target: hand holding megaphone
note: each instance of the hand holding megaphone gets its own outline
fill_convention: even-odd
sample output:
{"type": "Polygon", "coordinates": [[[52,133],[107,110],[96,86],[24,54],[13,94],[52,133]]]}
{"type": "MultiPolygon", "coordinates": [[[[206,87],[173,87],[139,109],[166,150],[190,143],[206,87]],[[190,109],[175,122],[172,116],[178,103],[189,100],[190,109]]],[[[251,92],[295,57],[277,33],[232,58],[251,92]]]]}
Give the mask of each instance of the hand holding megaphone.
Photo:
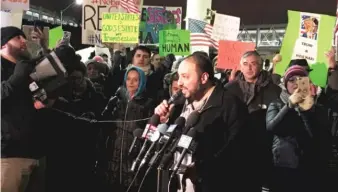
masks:
{"type": "Polygon", "coordinates": [[[22,60],[16,63],[13,75],[8,80],[11,85],[15,87],[19,86],[23,84],[25,84],[24,85],[29,83],[30,79],[29,75],[31,74],[34,69],[36,65],[37,61],[41,59],[41,57],[39,57],[28,61],[26,60],[22,60]]]}

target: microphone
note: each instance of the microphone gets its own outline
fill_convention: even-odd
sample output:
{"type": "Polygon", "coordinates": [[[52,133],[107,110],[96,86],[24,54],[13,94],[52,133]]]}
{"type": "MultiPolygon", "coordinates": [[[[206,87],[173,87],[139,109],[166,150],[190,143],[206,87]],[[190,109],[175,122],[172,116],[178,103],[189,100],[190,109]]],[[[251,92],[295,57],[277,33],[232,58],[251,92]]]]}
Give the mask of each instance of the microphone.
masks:
{"type": "Polygon", "coordinates": [[[115,92],[114,96],[113,96],[108,100],[107,104],[101,114],[101,116],[103,116],[109,108],[111,105],[111,103],[117,104],[115,103],[119,100],[120,96],[122,90],[120,86],[116,92],[115,92]]]}
{"type": "Polygon", "coordinates": [[[175,124],[169,126],[169,127],[164,135],[160,138],[159,143],[164,143],[164,144],[161,149],[157,152],[155,152],[155,154],[152,158],[149,163],[149,168],[151,168],[157,163],[159,159],[161,159],[165,151],[169,146],[175,138],[176,138],[182,133],[182,129],[184,126],[186,121],[184,117],[180,117],[176,119],[175,124]]]}
{"type": "Polygon", "coordinates": [[[183,96],[182,90],[179,90],[176,94],[172,95],[167,102],[169,104],[167,105],[175,104],[173,103],[179,99],[183,96]]]}
{"type": "Polygon", "coordinates": [[[143,130],[139,128],[137,130],[136,128],[133,132],[134,139],[133,140],[128,152],[128,155],[130,155],[135,147],[136,143],[136,141],[142,138],[142,136],[141,138],[143,130]]]}
{"type": "Polygon", "coordinates": [[[182,134],[182,129],[185,125],[186,121],[184,117],[178,117],[175,121],[175,123],[169,126],[169,127],[164,135],[160,138],[159,143],[162,144],[170,144],[173,138],[174,139],[178,137],[178,136],[182,134]]]}
{"type": "Polygon", "coordinates": [[[160,117],[157,115],[153,115],[146,126],[146,127],[142,135],[142,138],[145,138],[145,140],[141,149],[137,157],[133,162],[131,167],[131,171],[134,172],[136,168],[136,167],[139,163],[141,161],[141,157],[144,153],[149,143],[149,141],[147,137],[150,131],[150,134],[154,133],[156,129],[156,127],[159,123],[160,121],[160,117]]]}
{"type": "MultiPolygon", "coordinates": [[[[167,154],[164,154],[162,159],[158,168],[161,169],[167,168],[170,162],[173,158],[173,154],[175,153],[177,144],[178,144],[179,140],[176,139],[176,140],[172,146],[170,150],[167,154]]],[[[199,120],[200,116],[200,113],[197,111],[193,111],[189,116],[187,119],[186,126],[184,130],[183,129],[183,134],[186,134],[189,130],[191,128],[197,124],[199,120]]]]}
{"type": "MultiPolygon", "coordinates": [[[[193,141],[196,136],[197,132],[196,128],[191,128],[187,134],[188,135],[182,135],[179,141],[177,146],[182,147],[183,147],[182,153],[181,154],[178,159],[178,161],[174,166],[173,171],[171,174],[170,179],[172,179],[177,172],[183,160],[183,159],[194,141],[193,141]]],[[[196,148],[196,142],[194,146],[193,148],[196,148]]]]}
{"type": "Polygon", "coordinates": [[[140,164],[138,169],[141,169],[143,166],[148,160],[151,154],[153,149],[158,142],[157,142],[161,136],[165,134],[166,130],[168,129],[168,125],[166,124],[160,124],[157,128],[155,132],[151,135],[150,140],[152,143],[147,151],[140,164]]]}

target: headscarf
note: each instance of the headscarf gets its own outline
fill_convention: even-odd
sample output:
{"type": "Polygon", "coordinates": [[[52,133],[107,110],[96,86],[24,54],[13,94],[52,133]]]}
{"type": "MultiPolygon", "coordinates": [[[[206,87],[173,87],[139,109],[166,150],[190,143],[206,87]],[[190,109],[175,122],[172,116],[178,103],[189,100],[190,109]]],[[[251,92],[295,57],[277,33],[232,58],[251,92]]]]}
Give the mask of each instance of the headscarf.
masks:
{"type": "MultiPolygon", "coordinates": [[[[146,87],[146,76],[142,69],[141,69],[138,67],[133,66],[129,68],[128,68],[125,74],[124,79],[124,86],[126,89],[126,82],[129,72],[133,70],[138,72],[139,76],[139,85],[137,90],[134,96],[135,97],[140,95],[145,91],[146,87]]],[[[127,90],[128,97],[130,97],[129,93],[127,90]]]]}

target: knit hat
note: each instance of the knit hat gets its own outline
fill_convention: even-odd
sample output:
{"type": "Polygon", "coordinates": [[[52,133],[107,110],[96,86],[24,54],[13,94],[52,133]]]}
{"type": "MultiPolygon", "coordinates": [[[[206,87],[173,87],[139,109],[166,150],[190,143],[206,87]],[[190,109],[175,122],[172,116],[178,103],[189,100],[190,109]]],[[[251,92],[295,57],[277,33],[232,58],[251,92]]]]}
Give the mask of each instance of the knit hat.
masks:
{"type": "Polygon", "coordinates": [[[1,46],[5,45],[5,44],[13,38],[17,36],[23,36],[26,40],[26,37],[23,31],[16,27],[12,26],[7,26],[9,27],[2,27],[1,30],[1,46]]]}
{"type": "Polygon", "coordinates": [[[302,67],[298,65],[294,65],[294,66],[289,67],[285,73],[284,76],[284,82],[287,83],[291,77],[296,76],[303,76],[301,77],[307,76],[309,75],[308,71],[305,70],[304,67],[302,67]]]}
{"type": "Polygon", "coordinates": [[[97,62],[104,63],[105,62],[101,56],[94,56],[93,59],[94,60],[97,62]]]}

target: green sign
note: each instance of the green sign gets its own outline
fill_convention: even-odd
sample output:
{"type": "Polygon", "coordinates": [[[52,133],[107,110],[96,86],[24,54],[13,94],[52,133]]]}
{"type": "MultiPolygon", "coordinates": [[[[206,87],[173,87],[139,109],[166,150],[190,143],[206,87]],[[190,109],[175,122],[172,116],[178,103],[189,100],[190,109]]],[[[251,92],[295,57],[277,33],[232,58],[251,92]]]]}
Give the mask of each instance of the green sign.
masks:
{"type": "Polygon", "coordinates": [[[159,52],[161,56],[166,56],[166,55],[171,53],[175,55],[179,55],[183,56],[186,55],[190,55],[190,31],[184,30],[161,30],[159,34],[159,52]]]}
{"type": "Polygon", "coordinates": [[[51,49],[55,48],[59,40],[61,40],[63,36],[63,30],[61,26],[54,28],[49,30],[49,49],[51,49]]]}
{"type": "Polygon", "coordinates": [[[335,25],[336,17],[326,15],[293,11],[288,11],[288,24],[281,49],[280,53],[282,57],[282,61],[276,65],[276,73],[283,75],[289,64],[291,59],[306,59],[312,70],[310,74],[310,77],[313,83],[320,86],[324,86],[326,85],[328,69],[327,62],[325,56],[325,52],[331,50],[333,30],[335,25]]]}

